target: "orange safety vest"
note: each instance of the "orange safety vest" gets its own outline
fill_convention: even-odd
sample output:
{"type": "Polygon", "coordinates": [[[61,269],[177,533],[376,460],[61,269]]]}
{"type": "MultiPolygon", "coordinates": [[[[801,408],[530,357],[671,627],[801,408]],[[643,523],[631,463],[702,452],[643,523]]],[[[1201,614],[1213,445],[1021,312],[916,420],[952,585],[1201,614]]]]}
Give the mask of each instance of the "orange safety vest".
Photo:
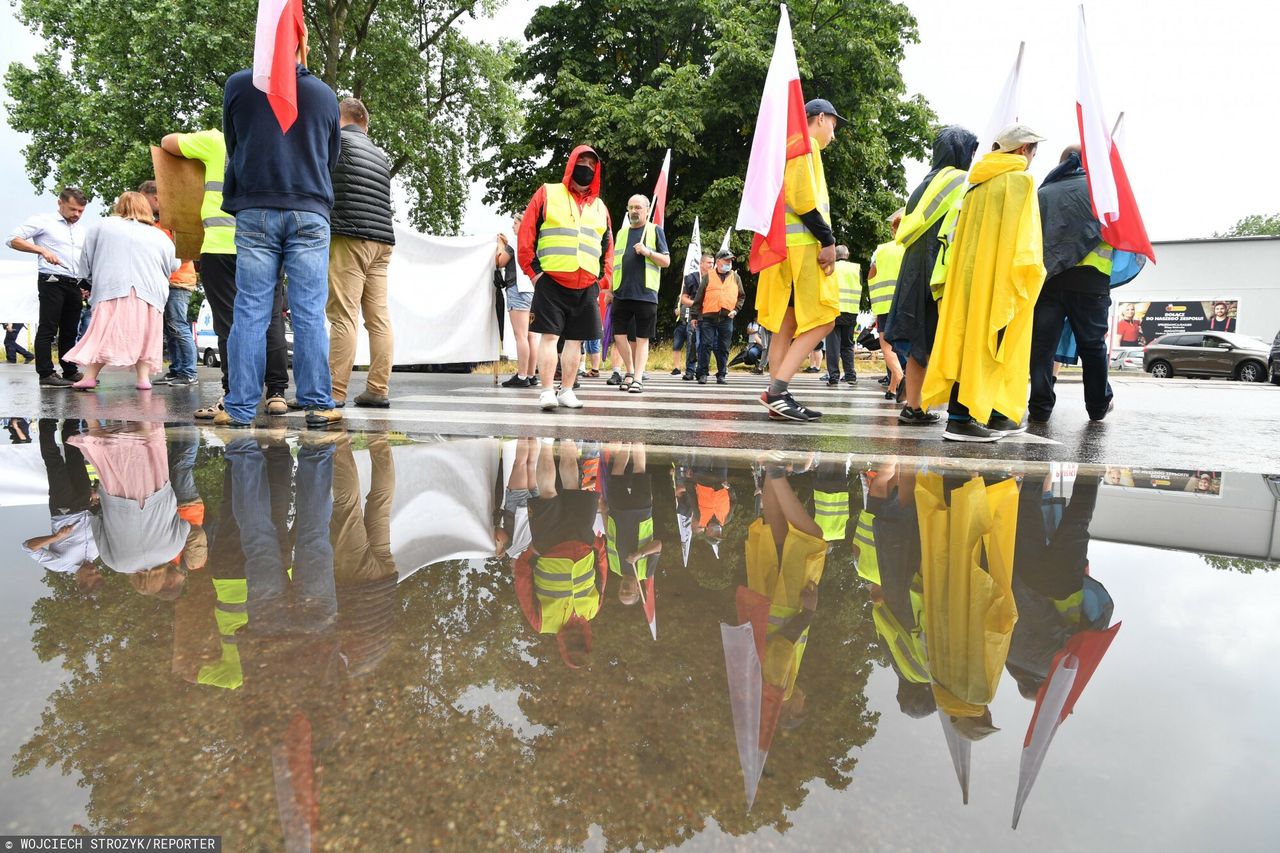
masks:
{"type": "Polygon", "coordinates": [[[732,311],[736,309],[739,291],[736,272],[732,272],[726,277],[722,278],[717,270],[713,269],[708,275],[708,282],[704,295],[702,307],[702,313],[708,315],[714,315],[722,311],[732,311]]]}

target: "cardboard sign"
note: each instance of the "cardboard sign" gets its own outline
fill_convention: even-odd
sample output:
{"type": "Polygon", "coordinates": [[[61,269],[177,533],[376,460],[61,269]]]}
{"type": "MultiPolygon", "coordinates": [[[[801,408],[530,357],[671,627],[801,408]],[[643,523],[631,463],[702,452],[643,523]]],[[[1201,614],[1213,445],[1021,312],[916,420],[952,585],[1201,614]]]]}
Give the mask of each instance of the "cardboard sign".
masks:
{"type": "Polygon", "coordinates": [[[201,207],[204,195],[204,165],[199,161],[173,156],[157,146],[151,146],[151,152],[160,209],[160,225],[173,232],[177,256],[184,260],[198,259],[204,235],[201,207]]]}

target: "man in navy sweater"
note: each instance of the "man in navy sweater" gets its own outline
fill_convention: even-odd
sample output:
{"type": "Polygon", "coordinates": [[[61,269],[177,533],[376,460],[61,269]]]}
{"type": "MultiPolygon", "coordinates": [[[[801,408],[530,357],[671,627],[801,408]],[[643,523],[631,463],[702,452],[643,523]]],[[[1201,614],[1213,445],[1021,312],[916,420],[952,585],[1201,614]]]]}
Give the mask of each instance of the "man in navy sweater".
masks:
{"type": "Polygon", "coordinates": [[[215,423],[227,426],[250,426],[261,400],[266,357],[266,339],[276,283],[282,273],[287,276],[288,297],[294,333],[294,374],[298,403],[305,409],[307,426],[323,428],[342,420],[333,403],[325,313],[328,286],[329,218],[334,196],[330,174],[337,162],[340,148],[339,115],[336,93],[306,69],[307,39],[303,32],[297,55],[297,120],[284,133],[264,93],[253,86],[252,68],[237,72],[228,79],[224,94],[223,128],[227,150],[223,210],[236,216],[236,292],[233,324],[228,344],[231,386],[215,423]]]}

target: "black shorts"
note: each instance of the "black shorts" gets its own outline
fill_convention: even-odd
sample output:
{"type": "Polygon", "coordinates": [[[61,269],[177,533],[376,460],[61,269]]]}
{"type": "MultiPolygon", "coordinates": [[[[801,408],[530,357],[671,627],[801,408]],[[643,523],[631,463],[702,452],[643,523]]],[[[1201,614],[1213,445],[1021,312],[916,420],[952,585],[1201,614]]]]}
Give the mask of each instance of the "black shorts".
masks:
{"type": "Polygon", "coordinates": [[[571,490],[559,492],[554,498],[539,497],[529,502],[529,520],[532,533],[532,546],[540,552],[545,552],[568,541],[591,543],[595,539],[594,524],[598,507],[598,495],[594,492],[571,490]]]}
{"type": "Polygon", "coordinates": [[[547,275],[543,274],[536,283],[532,301],[529,328],[531,332],[556,335],[566,340],[577,341],[595,340],[601,337],[602,329],[598,301],[599,285],[595,284],[583,289],[566,288],[547,275]]]}
{"type": "Polygon", "coordinates": [[[640,300],[615,298],[612,304],[612,313],[613,335],[618,336],[624,335],[631,341],[654,338],[656,332],[657,304],[640,300]]]}

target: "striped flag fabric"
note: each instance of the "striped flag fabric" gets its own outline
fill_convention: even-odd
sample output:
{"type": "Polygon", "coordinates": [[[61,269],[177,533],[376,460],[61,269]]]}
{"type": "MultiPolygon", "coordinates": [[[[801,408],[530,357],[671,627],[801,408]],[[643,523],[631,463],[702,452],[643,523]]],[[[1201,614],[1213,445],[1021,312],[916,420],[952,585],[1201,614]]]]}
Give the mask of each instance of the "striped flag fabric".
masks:
{"type": "Polygon", "coordinates": [[[669,177],[671,157],[671,150],[667,149],[655,188],[651,208],[651,220],[657,227],[664,227],[665,207],[669,177]]]}
{"type": "Polygon", "coordinates": [[[282,131],[286,134],[297,118],[296,69],[298,48],[306,31],[301,0],[260,0],[257,19],[253,63],[253,85],[265,94],[282,131]]]}

